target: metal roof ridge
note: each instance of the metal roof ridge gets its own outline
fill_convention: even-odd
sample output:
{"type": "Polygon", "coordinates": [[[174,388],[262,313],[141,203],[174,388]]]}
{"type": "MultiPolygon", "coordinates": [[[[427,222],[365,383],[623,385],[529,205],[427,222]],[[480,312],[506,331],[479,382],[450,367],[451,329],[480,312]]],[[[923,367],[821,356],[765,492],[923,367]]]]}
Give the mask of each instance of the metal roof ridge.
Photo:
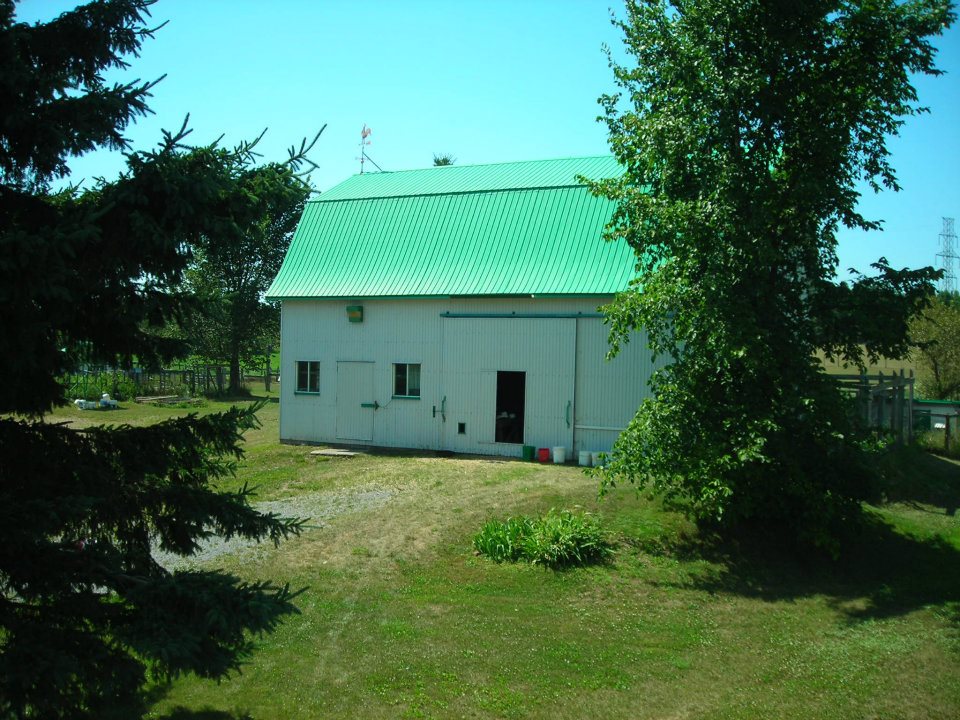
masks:
{"type": "Polygon", "coordinates": [[[348,177],[355,177],[362,175],[397,174],[411,172],[421,172],[425,170],[452,170],[481,167],[494,167],[504,165],[516,165],[540,163],[565,162],[576,160],[615,159],[616,155],[610,154],[575,156],[556,158],[547,158],[524,160],[503,161],[488,163],[476,163],[457,165],[429,166],[420,168],[409,168],[398,170],[389,170],[365,173],[355,173],[348,177]]]}
{"type": "Polygon", "coordinates": [[[321,203],[352,202],[374,200],[388,200],[408,198],[454,196],[498,193],[517,192],[569,189],[589,189],[587,185],[580,183],[575,184],[535,186],[525,186],[506,188],[499,187],[474,190],[460,190],[436,192],[422,192],[418,193],[383,195],[356,197],[344,197],[325,200],[321,197],[308,200],[307,203],[321,203]]]}
{"type": "MultiPolygon", "coordinates": [[[[465,165],[433,166],[383,171],[368,173],[354,173],[326,190],[316,192],[317,197],[308,199],[307,203],[320,202],[333,202],[324,200],[323,195],[336,190],[346,183],[365,176],[372,177],[383,175],[397,176],[438,171],[448,171],[455,172],[485,168],[493,168],[509,166],[526,166],[561,163],[576,161],[611,160],[616,161],[616,157],[612,154],[577,156],[559,158],[553,158],[529,160],[507,161],[491,163],[477,163],[465,165]]],[[[400,195],[396,194],[370,196],[370,199],[389,197],[415,197],[431,195],[448,195],[475,192],[485,192],[489,190],[475,190],[405,194],[400,195]]],[[[579,184],[537,186],[536,188],[522,187],[497,188],[496,190],[510,191],[524,189],[545,189],[579,187],[579,184]]]]}

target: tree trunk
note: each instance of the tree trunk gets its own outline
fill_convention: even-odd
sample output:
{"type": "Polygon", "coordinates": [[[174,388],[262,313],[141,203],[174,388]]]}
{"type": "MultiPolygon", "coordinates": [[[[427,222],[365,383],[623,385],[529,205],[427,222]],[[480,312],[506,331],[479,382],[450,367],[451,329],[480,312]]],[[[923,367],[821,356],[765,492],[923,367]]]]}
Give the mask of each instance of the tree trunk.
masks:
{"type": "Polygon", "coordinates": [[[271,389],[271,362],[272,346],[268,346],[265,353],[265,365],[264,382],[265,392],[269,393],[271,389]]]}
{"type": "Polygon", "coordinates": [[[235,347],[231,352],[229,372],[229,395],[239,395],[241,392],[239,349],[235,347]]]}

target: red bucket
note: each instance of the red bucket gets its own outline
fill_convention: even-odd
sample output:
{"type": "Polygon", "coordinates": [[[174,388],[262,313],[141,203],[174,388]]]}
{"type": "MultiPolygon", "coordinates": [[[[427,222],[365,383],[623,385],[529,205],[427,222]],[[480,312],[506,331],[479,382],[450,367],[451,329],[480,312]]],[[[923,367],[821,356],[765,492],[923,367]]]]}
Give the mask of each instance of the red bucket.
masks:
{"type": "Polygon", "coordinates": [[[538,461],[542,463],[550,463],[550,448],[539,448],[538,453],[538,461]]]}

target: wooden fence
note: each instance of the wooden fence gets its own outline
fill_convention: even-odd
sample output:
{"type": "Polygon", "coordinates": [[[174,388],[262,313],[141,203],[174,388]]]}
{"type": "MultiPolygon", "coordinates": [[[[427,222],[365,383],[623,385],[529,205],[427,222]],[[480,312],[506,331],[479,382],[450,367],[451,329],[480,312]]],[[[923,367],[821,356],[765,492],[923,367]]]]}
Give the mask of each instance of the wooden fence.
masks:
{"type": "Polygon", "coordinates": [[[906,375],[902,369],[897,373],[885,374],[881,372],[875,375],[860,374],[856,375],[833,375],[841,384],[842,390],[853,399],[860,420],[868,427],[884,432],[889,432],[898,443],[911,442],[914,436],[914,396],[915,378],[912,370],[906,375]]]}
{"type": "MultiPolygon", "coordinates": [[[[97,399],[104,391],[113,397],[129,401],[138,396],[160,395],[164,396],[175,395],[184,397],[225,392],[229,382],[229,368],[221,365],[192,365],[150,371],[137,367],[130,370],[123,370],[107,367],[87,366],[63,379],[68,398],[97,399]]],[[[246,385],[252,382],[263,382],[266,390],[270,390],[274,368],[241,368],[241,384],[246,385]]]]}

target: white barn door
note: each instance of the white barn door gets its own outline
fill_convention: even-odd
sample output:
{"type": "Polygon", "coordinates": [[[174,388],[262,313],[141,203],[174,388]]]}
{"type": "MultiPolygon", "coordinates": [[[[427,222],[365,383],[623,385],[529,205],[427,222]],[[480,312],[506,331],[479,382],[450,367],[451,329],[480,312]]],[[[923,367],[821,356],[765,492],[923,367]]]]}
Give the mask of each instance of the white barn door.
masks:
{"type": "Polygon", "coordinates": [[[576,349],[576,320],[572,318],[445,318],[444,322],[442,357],[443,394],[446,398],[446,418],[441,431],[441,446],[447,450],[514,456],[521,455],[523,444],[544,447],[564,446],[572,454],[576,349]],[[522,430],[512,422],[522,414],[522,430]]]}
{"type": "Polygon", "coordinates": [[[337,439],[369,442],[373,439],[374,405],[374,389],[373,376],[374,362],[355,362],[339,361],[337,365],[337,402],[336,435],[337,439]]]}

